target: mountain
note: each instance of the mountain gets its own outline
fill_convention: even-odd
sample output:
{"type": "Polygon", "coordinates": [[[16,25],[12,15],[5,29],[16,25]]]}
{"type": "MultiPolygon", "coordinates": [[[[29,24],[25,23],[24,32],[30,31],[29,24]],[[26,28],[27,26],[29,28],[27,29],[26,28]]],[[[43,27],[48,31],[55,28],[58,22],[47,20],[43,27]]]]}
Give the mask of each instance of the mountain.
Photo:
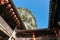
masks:
{"type": "Polygon", "coordinates": [[[37,29],[37,26],[35,17],[33,16],[31,11],[25,8],[20,7],[22,8],[17,8],[18,11],[21,19],[23,22],[27,30],[32,30],[30,29],[34,30],[32,29],[37,29]]]}

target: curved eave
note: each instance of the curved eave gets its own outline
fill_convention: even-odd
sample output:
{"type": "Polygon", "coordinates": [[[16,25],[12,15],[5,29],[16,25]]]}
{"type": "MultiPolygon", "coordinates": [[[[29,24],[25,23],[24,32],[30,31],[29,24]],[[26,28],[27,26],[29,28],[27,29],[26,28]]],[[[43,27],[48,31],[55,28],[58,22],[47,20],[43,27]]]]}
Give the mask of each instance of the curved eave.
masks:
{"type": "Polygon", "coordinates": [[[13,30],[15,27],[17,27],[17,26],[20,27],[20,29],[27,29],[25,27],[19,16],[18,11],[16,10],[16,8],[12,0],[8,0],[9,1],[9,3],[5,3],[4,5],[0,5],[0,14],[10,26],[13,30]],[[11,16],[12,13],[10,13],[10,7],[8,9],[7,6],[9,4],[11,5],[11,8],[13,9],[13,12],[15,12],[15,14],[17,16],[18,19],[16,23],[15,19],[13,19],[14,16],[11,16]],[[17,22],[20,23],[20,25],[19,24],[17,25],[17,22]],[[2,13],[4,13],[2,14],[2,13]],[[4,14],[4,15],[3,14],[4,14]],[[19,21],[19,22],[18,21],[19,21]],[[18,25],[19,25],[19,26],[18,25]]]}
{"type": "Polygon", "coordinates": [[[47,29],[39,29],[37,30],[16,30],[17,34],[16,33],[17,37],[18,37],[22,35],[23,35],[26,37],[28,36],[25,36],[25,35],[29,35],[29,37],[31,37],[33,32],[35,35],[35,37],[45,36],[50,35],[50,36],[55,35],[55,33],[47,29]]]}
{"type": "Polygon", "coordinates": [[[14,10],[17,16],[20,21],[21,25],[20,27],[22,30],[26,29],[25,26],[22,21],[16,8],[13,2],[13,0],[9,0],[9,1],[12,6],[12,7],[14,10]]]}

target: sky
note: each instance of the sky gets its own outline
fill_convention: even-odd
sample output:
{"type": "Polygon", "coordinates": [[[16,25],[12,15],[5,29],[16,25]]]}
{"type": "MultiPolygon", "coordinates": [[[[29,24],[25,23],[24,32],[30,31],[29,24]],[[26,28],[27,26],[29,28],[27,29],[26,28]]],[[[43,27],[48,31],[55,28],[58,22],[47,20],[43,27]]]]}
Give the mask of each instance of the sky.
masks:
{"type": "Polygon", "coordinates": [[[16,7],[23,7],[28,9],[31,10],[31,11],[36,19],[36,22],[38,29],[47,28],[48,28],[49,15],[49,0],[20,0],[16,1],[18,0],[13,0],[15,4],[16,7]]]}

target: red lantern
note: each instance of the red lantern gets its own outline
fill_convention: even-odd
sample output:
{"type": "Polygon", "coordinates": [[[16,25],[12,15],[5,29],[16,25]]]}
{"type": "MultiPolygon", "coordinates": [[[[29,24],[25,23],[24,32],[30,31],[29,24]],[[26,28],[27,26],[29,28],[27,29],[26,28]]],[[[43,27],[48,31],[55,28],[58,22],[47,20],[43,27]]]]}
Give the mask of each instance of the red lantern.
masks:
{"type": "Polygon", "coordinates": [[[54,31],[56,28],[53,28],[54,31]]]}
{"type": "Polygon", "coordinates": [[[5,2],[1,1],[1,4],[4,5],[4,3],[5,2]]]}
{"type": "Polygon", "coordinates": [[[20,23],[17,19],[16,24],[19,25],[20,25],[20,23]]]}
{"type": "Polygon", "coordinates": [[[19,20],[15,21],[18,23],[19,23],[19,20]]]}
{"type": "Polygon", "coordinates": [[[18,16],[14,15],[13,18],[14,19],[18,16]]]}
{"type": "Polygon", "coordinates": [[[11,15],[14,16],[15,14],[15,12],[12,12],[11,15]]]}
{"type": "Polygon", "coordinates": [[[1,0],[3,2],[6,0],[1,0]]]}
{"type": "Polygon", "coordinates": [[[59,34],[56,34],[56,38],[58,35],[59,34]]]}
{"type": "Polygon", "coordinates": [[[11,8],[10,11],[11,12],[14,10],[11,8]]]}
{"type": "Polygon", "coordinates": [[[17,21],[19,19],[17,18],[14,20],[17,21]]]}
{"type": "Polygon", "coordinates": [[[55,33],[57,33],[56,29],[54,32],[55,33]]]}
{"type": "Polygon", "coordinates": [[[32,34],[32,40],[35,40],[35,36],[33,31],[32,34]]]}
{"type": "Polygon", "coordinates": [[[11,5],[9,4],[7,4],[7,8],[11,8],[11,5]]]}
{"type": "Polygon", "coordinates": [[[15,19],[18,20],[18,18],[15,19]]]}
{"type": "Polygon", "coordinates": [[[5,0],[5,3],[9,3],[9,1],[7,0],[5,0]]]}
{"type": "Polygon", "coordinates": [[[56,28],[53,28],[53,31],[56,31],[56,28]]]}

